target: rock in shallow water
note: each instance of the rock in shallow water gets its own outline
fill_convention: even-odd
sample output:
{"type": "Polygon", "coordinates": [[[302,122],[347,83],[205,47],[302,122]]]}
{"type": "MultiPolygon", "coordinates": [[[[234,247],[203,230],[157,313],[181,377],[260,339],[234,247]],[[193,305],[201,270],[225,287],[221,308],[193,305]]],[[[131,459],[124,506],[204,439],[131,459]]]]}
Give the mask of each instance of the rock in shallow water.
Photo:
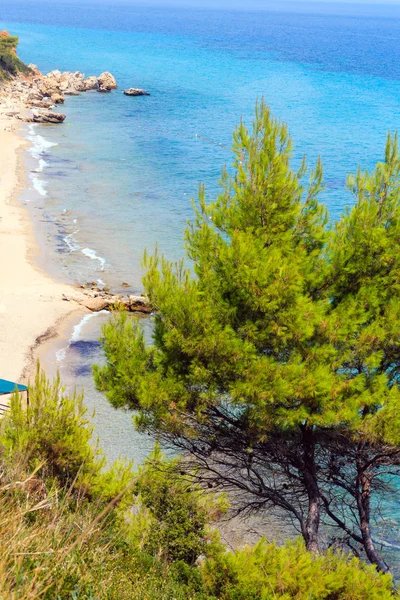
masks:
{"type": "Polygon", "coordinates": [[[148,96],[151,94],[150,93],[142,89],[138,88],[130,88],[125,90],[124,89],[123,93],[128,96],[144,96],[144,95],[148,96]]]}
{"type": "Polygon", "coordinates": [[[113,89],[117,89],[117,84],[115,79],[113,75],[112,74],[108,72],[103,72],[98,78],[98,91],[101,92],[109,92],[113,89]]]}
{"type": "Polygon", "coordinates": [[[66,115],[59,113],[52,112],[51,110],[42,110],[38,111],[33,111],[33,122],[38,123],[54,123],[56,124],[61,123],[66,119],[66,115]]]}
{"type": "Polygon", "coordinates": [[[88,76],[84,82],[84,85],[85,91],[93,90],[98,89],[99,85],[98,80],[98,78],[94,76],[88,76]]]}

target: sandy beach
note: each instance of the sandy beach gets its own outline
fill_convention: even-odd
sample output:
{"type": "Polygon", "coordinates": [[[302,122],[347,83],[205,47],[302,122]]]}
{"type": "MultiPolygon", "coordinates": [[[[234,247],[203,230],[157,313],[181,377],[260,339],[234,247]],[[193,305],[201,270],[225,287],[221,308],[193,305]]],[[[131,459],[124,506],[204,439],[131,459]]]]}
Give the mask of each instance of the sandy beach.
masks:
{"type": "Polygon", "coordinates": [[[27,212],[21,204],[18,198],[22,186],[26,185],[26,174],[24,169],[22,151],[26,143],[19,133],[20,125],[15,121],[0,113],[0,304],[0,378],[16,381],[26,381],[32,373],[32,368],[35,361],[35,349],[45,340],[56,336],[58,328],[70,315],[84,313],[85,309],[73,301],[66,301],[62,296],[70,295],[76,291],[66,284],[59,283],[37,268],[34,261],[37,247],[33,232],[33,226],[27,212]]]}

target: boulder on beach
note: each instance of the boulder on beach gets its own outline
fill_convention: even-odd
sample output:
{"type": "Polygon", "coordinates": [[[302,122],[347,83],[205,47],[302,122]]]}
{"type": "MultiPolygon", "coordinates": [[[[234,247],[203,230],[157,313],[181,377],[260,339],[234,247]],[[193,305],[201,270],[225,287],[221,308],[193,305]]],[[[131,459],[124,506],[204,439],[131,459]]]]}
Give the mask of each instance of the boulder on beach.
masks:
{"type": "Polygon", "coordinates": [[[108,72],[103,72],[98,78],[98,91],[101,92],[109,92],[113,89],[117,89],[117,84],[115,79],[113,75],[112,74],[108,72]]]}
{"type": "Polygon", "coordinates": [[[34,76],[42,77],[42,74],[37,65],[31,63],[27,65],[29,66],[28,67],[34,76]]]}
{"type": "Polygon", "coordinates": [[[70,79],[70,86],[80,92],[85,91],[86,91],[86,87],[84,82],[85,76],[83,73],[77,72],[72,76],[74,77],[70,79]]]}
{"type": "Polygon", "coordinates": [[[59,93],[52,94],[51,101],[55,104],[63,104],[65,99],[63,95],[59,93]]]}
{"type": "Polygon", "coordinates": [[[49,109],[53,107],[54,106],[54,102],[49,98],[45,97],[42,101],[36,100],[26,104],[31,108],[49,109]]]}
{"type": "Polygon", "coordinates": [[[145,314],[149,314],[152,312],[152,308],[148,298],[141,296],[136,296],[132,295],[128,296],[113,294],[103,291],[97,291],[93,288],[90,290],[85,290],[83,299],[79,303],[94,312],[98,312],[102,310],[106,310],[110,311],[122,309],[131,312],[139,312],[145,314]]]}
{"type": "Polygon", "coordinates": [[[56,124],[61,123],[66,119],[66,115],[59,113],[54,112],[50,110],[38,110],[33,112],[33,122],[38,123],[51,123],[56,124]]]}
{"type": "Polygon", "coordinates": [[[60,84],[59,82],[56,78],[47,76],[42,79],[41,84],[39,90],[44,96],[47,96],[51,97],[52,95],[56,93],[60,93],[60,84]]]}
{"type": "Polygon", "coordinates": [[[42,101],[44,97],[42,93],[38,90],[33,90],[27,95],[26,100],[27,103],[33,103],[40,102],[42,101]]]}
{"type": "Polygon", "coordinates": [[[150,94],[149,92],[139,88],[131,88],[124,90],[123,93],[128,96],[149,96],[150,94]]]}
{"type": "Polygon", "coordinates": [[[71,87],[66,89],[63,92],[64,95],[71,96],[79,96],[81,92],[79,91],[74,88],[71,87]]]}
{"type": "MultiPolygon", "coordinates": [[[[8,85],[7,91],[11,99],[15,99],[16,113],[13,117],[26,122],[61,124],[66,118],[64,114],[51,112],[55,105],[63,104],[66,96],[76,96],[88,90],[97,90],[103,92],[109,92],[117,87],[116,80],[110,72],[104,72],[99,77],[93,76],[86,77],[82,72],[62,72],[56,69],[42,76],[36,65],[30,65],[30,76],[23,75],[12,78],[8,85]],[[33,112],[27,113],[23,108],[29,108],[33,112]]],[[[132,88],[132,95],[140,95],[147,93],[143,90],[137,90],[132,88]]]]}
{"type": "Polygon", "coordinates": [[[109,309],[111,304],[110,299],[106,298],[98,297],[94,298],[85,298],[82,304],[87,308],[93,312],[99,312],[103,310],[109,309]]]}

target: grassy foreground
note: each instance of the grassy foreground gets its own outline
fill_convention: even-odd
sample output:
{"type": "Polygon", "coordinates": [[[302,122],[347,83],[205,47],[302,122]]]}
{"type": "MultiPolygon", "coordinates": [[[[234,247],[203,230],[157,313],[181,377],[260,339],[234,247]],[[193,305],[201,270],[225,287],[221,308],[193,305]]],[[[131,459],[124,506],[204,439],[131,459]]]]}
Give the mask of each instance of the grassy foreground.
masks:
{"type": "Polygon", "coordinates": [[[281,547],[266,542],[231,553],[222,545],[212,524],[227,509],[224,497],[210,497],[181,477],[178,460],[166,461],[157,448],[142,468],[133,473],[131,465],[121,462],[107,468],[101,452],[92,439],[92,430],[81,396],[65,396],[57,379],[52,384],[39,372],[30,394],[30,405],[27,409],[18,393],[13,397],[11,411],[1,424],[0,537],[0,596],[2,600],[30,599],[200,600],[305,599],[384,600],[395,597],[390,576],[378,574],[374,567],[368,566],[356,559],[332,552],[316,556],[306,551],[301,541],[281,547]]]}

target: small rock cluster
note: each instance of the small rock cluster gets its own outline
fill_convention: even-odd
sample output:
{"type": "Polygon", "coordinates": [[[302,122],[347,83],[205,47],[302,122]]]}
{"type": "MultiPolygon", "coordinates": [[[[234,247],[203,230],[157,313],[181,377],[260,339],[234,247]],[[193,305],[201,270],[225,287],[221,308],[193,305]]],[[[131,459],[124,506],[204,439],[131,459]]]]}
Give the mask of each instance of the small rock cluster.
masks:
{"type": "Polygon", "coordinates": [[[63,295],[63,301],[75,302],[93,312],[99,312],[105,310],[110,312],[123,309],[129,312],[135,312],[145,314],[153,313],[153,309],[147,297],[128,294],[115,294],[105,289],[101,290],[97,286],[93,285],[90,290],[86,285],[81,285],[79,290],[71,291],[71,294],[63,295]]]}
{"type": "Polygon", "coordinates": [[[18,110],[10,111],[9,115],[27,122],[50,123],[62,123],[66,117],[63,113],[52,112],[53,106],[63,104],[65,96],[74,96],[90,90],[96,90],[101,93],[105,93],[117,88],[116,80],[110,72],[104,72],[99,77],[92,76],[85,78],[84,74],[79,72],[73,73],[54,70],[44,76],[36,66],[31,64],[29,67],[31,72],[30,76],[21,75],[15,78],[0,90],[0,103],[18,102],[18,110]]]}
{"type": "Polygon", "coordinates": [[[106,292],[101,292],[92,294],[84,293],[87,297],[80,303],[93,312],[98,312],[104,310],[110,311],[122,309],[131,312],[139,312],[145,314],[149,314],[152,312],[152,308],[147,298],[142,296],[131,295],[127,296],[110,294],[106,292]]]}

